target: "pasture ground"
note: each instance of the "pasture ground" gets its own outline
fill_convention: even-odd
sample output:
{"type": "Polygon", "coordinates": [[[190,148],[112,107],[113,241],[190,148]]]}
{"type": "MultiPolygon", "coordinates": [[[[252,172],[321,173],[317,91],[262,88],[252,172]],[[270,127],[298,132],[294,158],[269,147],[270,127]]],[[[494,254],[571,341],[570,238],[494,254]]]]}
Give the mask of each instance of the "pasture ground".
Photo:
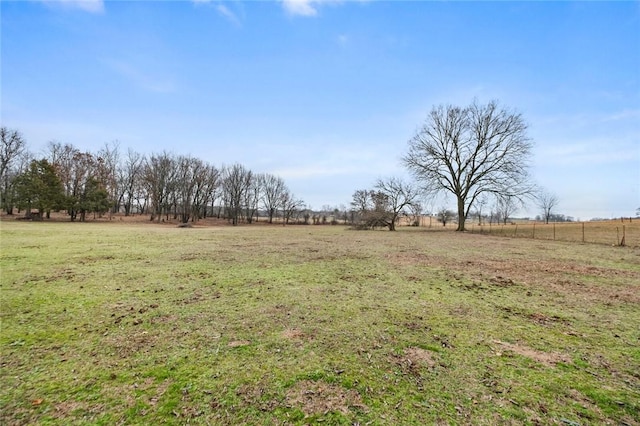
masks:
{"type": "Polygon", "coordinates": [[[409,229],[361,232],[330,226],[261,226],[176,228],[168,225],[113,223],[31,223],[4,220],[0,224],[0,321],[0,423],[8,425],[37,424],[448,424],[640,424],[640,248],[618,247],[409,229]]]}

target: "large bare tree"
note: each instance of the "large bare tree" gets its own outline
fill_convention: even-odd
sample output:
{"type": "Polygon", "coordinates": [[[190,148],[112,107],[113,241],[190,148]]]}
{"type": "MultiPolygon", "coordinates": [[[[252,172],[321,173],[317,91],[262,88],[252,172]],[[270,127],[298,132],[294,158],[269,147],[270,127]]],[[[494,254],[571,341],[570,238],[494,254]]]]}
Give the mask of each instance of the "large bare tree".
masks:
{"type": "Polygon", "coordinates": [[[528,164],[532,146],[531,142],[527,135],[527,126],[520,114],[501,108],[495,100],[485,105],[481,105],[475,102],[464,108],[451,105],[434,107],[417,133],[409,142],[409,152],[403,157],[403,162],[429,193],[447,192],[454,195],[457,203],[458,231],[465,231],[465,221],[476,199],[484,193],[513,197],[522,200],[533,193],[534,187],[528,172],[528,164]]]}

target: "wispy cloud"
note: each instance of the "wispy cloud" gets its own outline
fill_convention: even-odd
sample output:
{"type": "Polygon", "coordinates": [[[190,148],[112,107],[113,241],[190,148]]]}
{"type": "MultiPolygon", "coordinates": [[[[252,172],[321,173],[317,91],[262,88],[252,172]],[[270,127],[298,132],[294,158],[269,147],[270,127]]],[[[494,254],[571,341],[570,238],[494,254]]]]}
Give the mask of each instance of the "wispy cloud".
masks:
{"type": "Polygon", "coordinates": [[[583,139],[577,142],[571,142],[565,143],[557,142],[548,146],[542,151],[537,154],[538,160],[541,164],[559,166],[577,166],[585,168],[590,166],[603,165],[614,165],[637,161],[640,153],[637,147],[637,141],[631,135],[618,135],[617,139],[613,143],[611,139],[603,137],[598,137],[587,139],[583,139]]]}
{"type": "Polygon", "coordinates": [[[118,74],[126,79],[139,88],[146,91],[156,93],[171,93],[175,91],[175,86],[170,80],[147,73],[143,71],[139,68],[127,62],[116,60],[103,60],[102,62],[118,74]]]}
{"type": "Polygon", "coordinates": [[[297,166],[286,168],[277,169],[274,173],[286,179],[300,179],[321,178],[334,177],[353,174],[358,170],[347,166],[331,166],[316,164],[318,165],[297,166]]]}
{"type": "Polygon", "coordinates": [[[237,15],[226,6],[223,4],[218,4],[217,6],[216,4],[216,9],[219,14],[228,20],[228,21],[237,26],[241,26],[241,22],[237,15]]]}
{"type": "Polygon", "coordinates": [[[604,122],[618,121],[627,120],[639,120],[636,123],[640,122],[640,109],[626,109],[624,110],[607,115],[604,116],[600,119],[604,122]]]}
{"type": "MultiPolygon", "coordinates": [[[[215,0],[190,0],[196,7],[201,6],[205,6],[214,7],[218,14],[227,20],[234,25],[241,26],[242,22],[238,14],[222,2],[215,0]]],[[[239,5],[236,2],[235,5],[239,5]]]]}
{"type": "Polygon", "coordinates": [[[312,17],[318,15],[318,11],[320,6],[326,4],[335,4],[342,3],[342,0],[280,0],[285,11],[289,14],[295,16],[301,16],[312,17]]]}
{"type": "Polygon", "coordinates": [[[102,13],[105,11],[104,2],[103,0],[40,0],[44,3],[51,6],[63,8],[68,9],[78,9],[86,12],[93,13],[102,13]]]}
{"type": "Polygon", "coordinates": [[[291,15],[304,16],[317,16],[317,8],[313,4],[319,2],[312,0],[282,0],[282,4],[286,12],[291,15]]]}

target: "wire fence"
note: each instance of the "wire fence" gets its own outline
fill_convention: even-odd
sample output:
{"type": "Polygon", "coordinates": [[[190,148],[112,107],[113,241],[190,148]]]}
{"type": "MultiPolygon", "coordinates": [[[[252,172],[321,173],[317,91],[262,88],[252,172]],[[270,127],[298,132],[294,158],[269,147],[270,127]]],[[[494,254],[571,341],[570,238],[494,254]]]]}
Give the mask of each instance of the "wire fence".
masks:
{"type": "Polygon", "coordinates": [[[591,222],[574,222],[552,223],[547,224],[539,222],[514,223],[505,225],[493,224],[473,224],[466,227],[470,232],[518,238],[529,238],[547,240],[602,244],[622,246],[640,247],[640,219],[625,218],[616,220],[591,222]]]}

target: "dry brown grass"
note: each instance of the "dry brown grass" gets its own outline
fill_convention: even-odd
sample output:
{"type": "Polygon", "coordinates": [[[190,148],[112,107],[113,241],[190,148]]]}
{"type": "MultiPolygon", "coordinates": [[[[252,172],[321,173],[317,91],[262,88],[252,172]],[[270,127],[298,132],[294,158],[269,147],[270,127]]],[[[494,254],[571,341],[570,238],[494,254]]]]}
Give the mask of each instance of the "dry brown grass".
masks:
{"type": "Polygon", "coordinates": [[[591,243],[611,245],[623,245],[634,247],[640,247],[640,219],[627,219],[621,220],[582,222],[552,223],[529,222],[503,225],[486,225],[468,224],[467,229],[473,233],[484,233],[509,237],[528,238],[585,243],[591,243]]]}

